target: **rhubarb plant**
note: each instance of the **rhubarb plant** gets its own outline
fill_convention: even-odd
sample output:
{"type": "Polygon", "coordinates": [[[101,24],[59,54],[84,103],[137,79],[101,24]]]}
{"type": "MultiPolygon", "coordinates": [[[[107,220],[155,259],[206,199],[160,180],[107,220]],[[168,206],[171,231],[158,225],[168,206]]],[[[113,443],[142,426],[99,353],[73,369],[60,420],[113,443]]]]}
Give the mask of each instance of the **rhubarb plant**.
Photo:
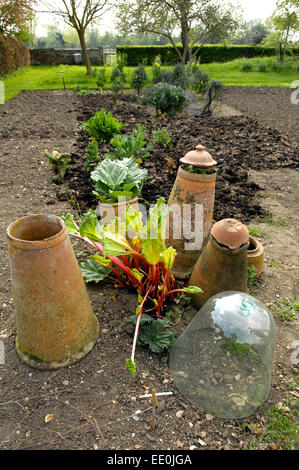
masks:
{"type": "Polygon", "coordinates": [[[70,234],[87,242],[96,250],[96,254],[89,261],[84,263],[81,267],[85,282],[99,281],[111,274],[122,286],[136,289],[139,304],[136,310],[136,323],[131,355],[126,361],[127,366],[132,376],[136,373],[135,353],[139,330],[143,313],[151,313],[158,319],[162,319],[164,314],[167,300],[174,300],[175,296],[181,293],[198,294],[202,293],[201,288],[193,286],[180,289],[171,273],[176,254],[175,248],[170,247],[166,248],[164,242],[166,227],[169,211],[164,199],[160,198],[150,210],[145,224],[142,219],[142,213],[129,206],[126,211],[124,222],[117,218],[105,226],[99,224],[95,211],[89,210],[82,220],[80,226],[76,224],[72,215],[68,214],[63,218],[70,234]]]}
{"type": "Polygon", "coordinates": [[[138,125],[136,129],[134,129],[130,135],[125,134],[121,135],[116,135],[111,139],[110,144],[112,146],[112,150],[106,149],[105,150],[104,158],[117,159],[131,158],[133,157],[136,159],[137,163],[141,163],[143,158],[146,158],[150,156],[150,150],[152,150],[152,144],[147,138],[144,127],[138,125]]]}
{"type": "Polygon", "coordinates": [[[95,184],[95,189],[93,192],[99,200],[105,203],[114,203],[119,202],[120,199],[128,201],[140,195],[144,181],[148,176],[147,170],[140,168],[134,157],[130,158],[125,158],[122,160],[113,160],[106,158],[98,164],[94,171],[91,172],[91,178],[95,184]]]}

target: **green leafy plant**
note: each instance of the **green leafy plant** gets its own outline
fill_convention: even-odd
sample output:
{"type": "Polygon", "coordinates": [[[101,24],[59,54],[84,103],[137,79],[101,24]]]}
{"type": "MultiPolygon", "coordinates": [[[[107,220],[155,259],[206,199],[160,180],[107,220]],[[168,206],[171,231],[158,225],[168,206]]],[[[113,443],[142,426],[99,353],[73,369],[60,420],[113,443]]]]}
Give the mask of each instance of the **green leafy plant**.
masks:
{"type": "Polygon", "coordinates": [[[241,358],[246,356],[250,356],[255,359],[259,361],[259,358],[257,354],[250,344],[246,343],[243,343],[239,342],[237,337],[234,333],[228,341],[227,339],[225,346],[226,350],[231,353],[240,356],[241,358]]]}
{"type": "Polygon", "coordinates": [[[118,134],[122,128],[126,125],[120,122],[113,116],[111,112],[105,113],[103,108],[95,114],[90,120],[82,124],[82,128],[88,133],[90,137],[94,137],[98,141],[107,142],[111,139],[113,135],[118,134]]]}
{"type": "Polygon", "coordinates": [[[106,82],[106,70],[104,69],[100,69],[97,75],[97,80],[96,82],[97,86],[100,90],[101,94],[102,94],[104,86],[106,82]]]}
{"type": "Polygon", "coordinates": [[[142,188],[143,181],[147,178],[148,174],[147,169],[141,169],[135,159],[136,158],[125,158],[122,160],[114,160],[107,158],[100,162],[91,174],[91,178],[95,183],[95,188],[94,193],[102,202],[111,203],[115,203],[121,198],[124,200],[130,200],[140,195],[142,188]]]}
{"type": "Polygon", "coordinates": [[[156,109],[156,113],[167,114],[171,117],[178,112],[181,112],[188,104],[186,97],[182,89],[170,84],[161,82],[153,86],[153,87],[147,94],[143,102],[145,104],[149,104],[153,105],[156,109]]]}
{"type": "Polygon", "coordinates": [[[253,70],[253,64],[249,62],[246,62],[241,65],[241,72],[252,72],[253,70]]]}
{"type": "Polygon", "coordinates": [[[121,54],[117,54],[117,65],[113,68],[111,76],[111,84],[112,92],[115,98],[120,94],[122,93],[125,87],[126,83],[126,75],[124,69],[125,66],[127,61],[127,57],[126,54],[119,53],[121,54]]]}
{"type": "Polygon", "coordinates": [[[161,66],[162,64],[161,59],[161,55],[160,57],[159,55],[155,57],[152,67],[152,76],[154,83],[156,79],[157,79],[161,72],[161,66]]]}
{"type": "Polygon", "coordinates": [[[71,166],[69,165],[70,161],[70,154],[68,153],[63,153],[58,149],[54,149],[54,150],[51,155],[48,151],[43,152],[43,156],[47,158],[46,164],[51,165],[54,173],[62,177],[63,180],[67,168],[71,166]]]}
{"type": "Polygon", "coordinates": [[[77,85],[74,89],[76,93],[80,96],[93,95],[97,94],[91,90],[87,89],[80,85],[77,85]]]}
{"type": "Polygon", "coordinates": [[[147,76],[144,68],[140,63],[139,65],[133,72],[131,79],[130,86],[137,91],[138,95],[140,95],[141,91],[144,86],[147,79],[147,76]]]}
{"type": "Polygon", "coordinates": [[[86,149],[85,163],[84,168],[85,170],[90,172],[91,171],[96,167],[99,162],[98,146],[97,141],[95,138],[91,138],[89,142],[89,144],[86,149]]]}
{"type": "Polygon", "coordinates": [[[252,265],[248,267],[248,274],[247,283],[248,287],[251,287],[254,283],[256,279],[257,272],[257,268],[253,265],[252,265]]]}
{"type": "Polygon", "coordinates": [[[182,168],[186,171],[191,172],[189,173],[202,174],[207,174],[207,170],[204,170],[197,167],[193,165],[182,165],[182,168]]]}
{"type": "Polygon", "coordinates": [[[281,299],[277,300],[275,304],[272,308],[273,312],[279,315],[279,316],[283,321],[287,322],[291,322],[296,320],[296,313],[299,312],[299,299],[296,299],[292,296],[285,299],[281,299]]]}
{"type": "Polygon", "coordinates": [[[186,89],[187,87],[187,76],[182,64],[178,63],[179,64],[176,64],[172,70],[172,84],[183,89],[186,89]]]}
{"type": "Polygon", "coordinates": [[[209,85],[210,79],[207,73],[204,72],[196,67],[191,71],[191,72],[189,76],[189,85],[192,90],[196,93],[200,95],[203,95],[207,90],[209,85]]]}
{"type": "Polygon", "coordinates": [[[133,129],[131,135],[123,134],[125,135],[116,135],[111,139],[110,144],[112,147],[112,151],[105,149],[106,153],[104,155],[105,158],[119,159],[130,158],[134,157],[138,163],[141,163],[142,159],[150,156],[150,152],[149,152],[152,148],[152,144],[147,138],[144,127],[138,125],[136,129],[133,129]]]}
{"type": "MultiPolygon", "coordinates": [[[[81,221],[80,226],[76,225],[72,213],[63,218],[70,234],[84,240],[97,250],[97,254],[91,259],[99,264],[100,276],[103,277],[103,267],[115,277],[122,286],[132,288],[137,291],[139,304],[136,310],[136,323],[131,356],[126,362],[128,369],[133,376],[136,372],[135,353],[139,329],[145,308],[147,313],[152,312],[161,320],[167,300],[174,300],[174,296],[180,293],[197,294],[203,293],[200,288],[192,286],[184,288],[178,288],[175,279],[170,273],[176,256],[176,251],[171,247],[166,248],[164,241],[169,209],[164,199],[160,198],[154,207],[150,209],[146,223],[143,223],[142,213],[129,206],[125,213],[125,218],[123,222],[117,217],[109,224],[102,227],[99,223],[95,211],[89,210],[81,221]]],[[[86,272],[88,265],[84,264],[84,276],[87,282],[95,278],[95,264],[92,262],[90,275],[86,272]]],[[[162,331],[166,327],[165,322],[162,331]]]]}
{"type": "Polygon", "coordinates": [[[165,127],[157,130],[155,129],[154,128],[152,132],[153,138],[153,142],[163,146],[166,147],[170,144],[172,139],[166,128],[165,127]]]}
{"type": "MultiPolygon", "coordinates": [[[[177,337],[177,333],[171,327],[170,329],[171,324],[169,318],[161,318],[155,319],[149,315],[143,314],[140,323],[140,332],[138,336],[137,344],[147,347],[154,353],[162,353],[166,349],[170,348],[174,343],[177,337]]],[[[127,319],[126,318],[126,322],[135,326],[137,322],[138,318],[135,314],[127,319]]]]}
{"type": "Polygon", "coordinates": [[[111,79],[111,87],[114,98],[116,98],[123,93],[124,87],[125,89],[125,81],[123,81],[122,76],[122,74],[117,70],[119,69],[115,69],[115,73],[113,75],[111,79]]]}

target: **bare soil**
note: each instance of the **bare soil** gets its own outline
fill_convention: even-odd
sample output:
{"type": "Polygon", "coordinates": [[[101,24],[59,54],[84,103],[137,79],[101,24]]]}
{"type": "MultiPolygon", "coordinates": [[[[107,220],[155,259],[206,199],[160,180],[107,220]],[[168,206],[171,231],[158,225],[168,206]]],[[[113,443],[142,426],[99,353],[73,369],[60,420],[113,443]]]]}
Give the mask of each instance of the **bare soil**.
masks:
{"type": "MultiPolygon", "coordinates": [[[[62,215],[68,212],[78,215],[78,207],[81,211],[95,207],[89,181],[82,169],[87,138],[78,126],[102,106],[128,123],[128,130],[141,123],[151,132],[153,115],[144,108],[121,102],[113,102],[109,96],[79,97],[71,92],[24,92],[0,108],[1,201],[0,212],[0,245],[2,264],[0,274],[0,339],[5,345],[5,365],[0,365],[0,449],[156,449],[221,449],[227,450],[247,448],[259,439],[255,429],[266,429],[268,408],[283,401],[286,393],[298,398],[298,390],[289,387],[298,372],[298,367],[291,363],[292,344],[298,337],[298,322],[285,322],[275,310],[274,316],[278,333],[270,396],[255,414],[243,420],[226,420],[213,417],[189,404],[176,388],[169,371],[167,354],[156,355],[139,347],[137,351],[137,373],[133,380],[125,367],[125,359],[129,357],[133,330],[124,320],[136,310],[136,294],[120,288],[108,281],[98,286],[88,286],[91,301],[102,328],[98,343],[90,354],[73,366],[48,373],[32,369],[20,362],[15,349],[16,330],[5,236],[6,227],[19,217],[34,213],[62,215]],[[53,176],[42,155],[43,150],[59,148],[72,154],[72,165],[63,184],[53,176]],[[138,398],[154,388],[159,392],[173,392],[172,396],[159,399],[157,411],[157,428],[152,430],[151,400],[138,398]],[[53,415],[49,422],[45,422],[46,415],[53,415]],[[244,423],[254,424],[258,427],[247,427],[244,423]]],[[[261,229],[266,259],[264,275],[254,285],[251,292],[271,308],[281,299],[298,296],[298,180],[298,147],[287,138],[282,127],[288,128],[290,116],[277,110],[277,103],[271,99],[273,90],[263,92],[269,99],[257,119],[243,107],[247,91],[240,89],[239,101],[229,104],[246,115],[226,118],[215,116],[202,121],[187,115],[157,123],[167,126],[173,137],[170,149],[155,147],[151,158],[144,163],[151,176],[142,196],[150,203],[160,196],[168,197],[175,176],[179,158],[199,142],[205,144],[219,164],[215,220],[231,215],[261,229]],[[264,217],[269,214],[284,221],[283,226],[270,225],[264,217]],[[266,115],[272,115],[273,121],[269,129],[266,115]],[[166,158],[171,158],[173,162],[167,170],[166,158]]],[[[195,315],[195,310],[180,302],[183,317],[177,327],[180,334],[195,315]]],[[[281,446],[275,442],[263,442],[256,446],[261,449],[275,449],[281,446]]],[[[81,242],[73,242],[74,250],[80,260],[85,249],[81,242]]],[[[262,105],[261,94],[252,94],[258,107],[262,105]]],[[[281,99],[286,95],[283,89],[281,99]]]]}

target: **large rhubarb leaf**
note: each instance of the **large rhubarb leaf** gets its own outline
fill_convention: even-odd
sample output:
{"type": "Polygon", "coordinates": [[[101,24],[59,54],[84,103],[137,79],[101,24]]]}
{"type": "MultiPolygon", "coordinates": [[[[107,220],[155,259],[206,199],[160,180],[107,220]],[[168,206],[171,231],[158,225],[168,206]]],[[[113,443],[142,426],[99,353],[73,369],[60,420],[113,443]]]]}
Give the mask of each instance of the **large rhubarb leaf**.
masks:
{"type": "Polygon", "coordinates": [[[174,248],[170,247],[169,248],[165,250],[162,254],[162,260],[164,263],[165,267],[167,270],[171,270],[173,266],[175,259],[176,255],[176,251],[174,248]]]}
{"type": "Polygon", "coordinates": [[[148,240],[143,240],[142,247],[142,253],[145,257],[147,262],[150,264],[154,264],[159,263],[162,259],[162,254],[165,250],[165,246],[163,242],[160,240],[150,239],[148,240]]]}
{"type": "Polygon", "coordinates": [[[119,185],[125,181],[127,174],[127,168],[120,164],[118,164],[122,162],[112,160],[107,158],[102,161],[91,174],[91,178],[96,182],[100,181],[106,185],[111,189],[116,189],[119,185]]]}
{"type": "Polygon", "coordinates": [[[104,238],[103,241],[104,255],[107,256],[111,257],[125,255],[129,254],[132,252],[132,248],[129,244],[125,238],[120,235],[116,234],[118,233],[105,232],[104,238]]]}
{"type": "Polygon", "coordinates": [[[100,225],[99,224],[95,211],[91,210],[89,210],[84,216],[81,223],[80,228],[80,233],[81,237],[85,238],[86,236],[89,240],[97,242],[102,240],[102,230],[100,225]]]}
{"type": "Polygon", "coordinates": [[[103,280],[108,276],[111,271],[110,269],[101,265],[96,261],[92,259],[87,260],[87,261],[80,263],[80,267],[82,275],[86,283],[93,282],[97,283],[103,280]]]}
{"type": "Polygon", "coordinates": [[[69,212],[66,216],[62,216],[61,218],[64,222],[67,228],[69,234],[74,234],[79,232],[79,228],[76,224],[74,220],[74,216],[70,213],[69,212]]]}

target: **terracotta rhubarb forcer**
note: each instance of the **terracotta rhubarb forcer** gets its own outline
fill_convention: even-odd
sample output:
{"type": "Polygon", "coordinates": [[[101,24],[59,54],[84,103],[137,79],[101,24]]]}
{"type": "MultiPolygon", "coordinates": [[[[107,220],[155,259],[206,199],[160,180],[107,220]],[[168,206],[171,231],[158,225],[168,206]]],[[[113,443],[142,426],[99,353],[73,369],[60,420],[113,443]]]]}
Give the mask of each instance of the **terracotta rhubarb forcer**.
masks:
{"type": "Polygon", "coordinates": [[[111,222],[115,217],[120,217],[120,219],[124,220],[126,208],[130,206],[136,210],[139,210],[138,197],[136,197],[131,200],[114,203],[105,203],[99,202],[96,213],[99,218],[100,218],[100,222],[104,225],[111,222]]]}
{"type": "Polygon", "coordinates": [[[92,311],[86,288],[64,223],[60,218],[48,215],[32,215],[20,219],[10,225],[7,230],[14,304],[16,313],[16,324],[17,328],[16,349],[22,361],[31,366],[38,369],[55,369],[72,364],[83,357],[92,350],[99,336],[99,322],[92,311]]]}
{"type": "Polygon", "coordinates": [[[190,278],[189,285],[199,286],[203,291],[202,295],[193,295],[192,298],[194,305],[199,308],[208,300],[218,293],[231,290],[247,293],[247,250],[249,243],[249,232],[246,226],[234,219],[225,219],[213,225],[210,238],[197,262],[190,278]]]}
{"type": "Polygon", "coordinates": [[[166,241],[166,246],[171,246],[176,249],[177,253],[172,272],[177,278],[185,278],[189,276],[201,252],[202,248],[206,243],[209,235],[213,217],[215,194],[216,172],[214,167],[217,163],[202,145],[198,145],[195,151],[189,152],[179,161],[185,165],[191,165],[198,170],[204,170],[203,174],[190,172],[185,170],[180,165],[177,176],[168,201],[168,206],[176,209],[170,211],[169,222],[169,237],[166,241]],[[180,224],[180,237],[175,233],[174,226],[175,213],[180,212],[181,221],[180,224]],[[191,224],[190,236],[186,231],[186,219],[188,217],[188,205],[191,213],[191,224]],[[194,242],[196,237],[200,240],[195,249],[189,249],[187,244],[194,242]],[[194,216],[197,210],[197,218],[194,216]]]}
{"type": "Polygon", "coordinates": [[[259,278],[263,272],[264,268],[264,248],[260,242],[256,239],[252,237],[249,237],[249,244],[247,254],[248,268],[253,265],[256,269],[256,277],[259,278]]]}

